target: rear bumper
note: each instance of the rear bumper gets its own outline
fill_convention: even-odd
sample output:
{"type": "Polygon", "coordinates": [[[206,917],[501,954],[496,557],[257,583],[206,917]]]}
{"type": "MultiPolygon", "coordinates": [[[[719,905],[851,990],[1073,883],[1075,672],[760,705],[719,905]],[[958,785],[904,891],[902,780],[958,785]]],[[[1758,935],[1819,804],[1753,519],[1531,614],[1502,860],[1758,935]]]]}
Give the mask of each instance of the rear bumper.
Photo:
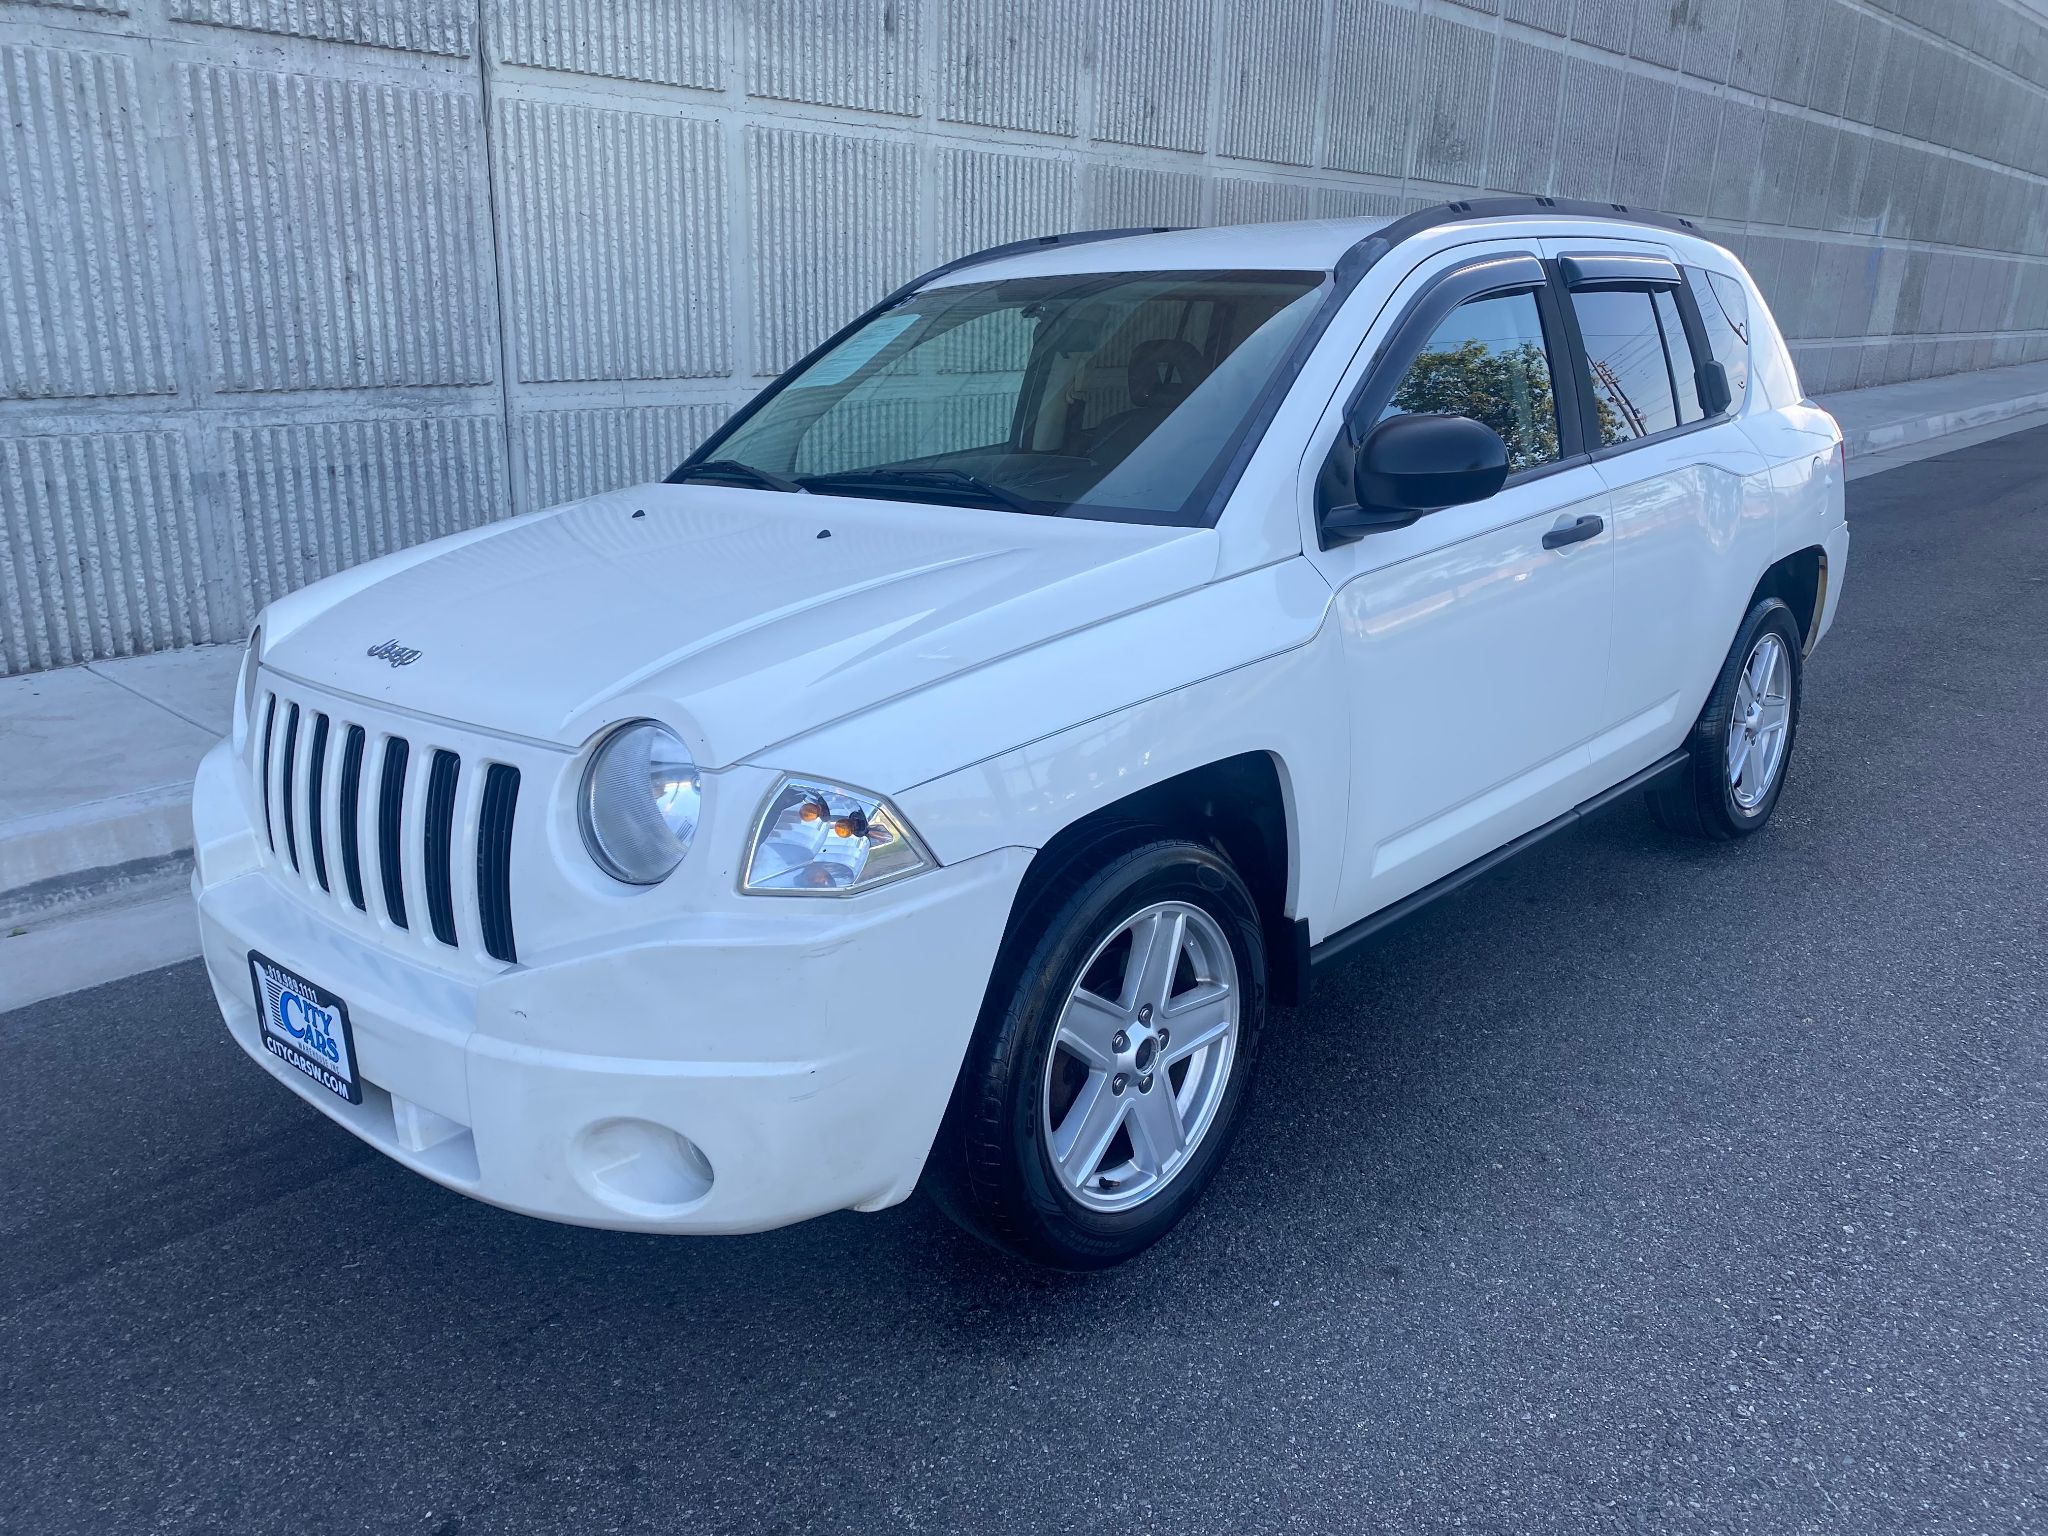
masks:
{"type": "Polygon", "coordinates": [[[734,898],[740,909],[709,913],[692,932],[599,947],[484,976],[440,970],[331,919],[238,854],[222,824],[242,814],[221,751],[202,769],[194,800],[201,868],[195,880],[205,963],[229,1031],[259,1065],[314,1107],[406,1166],[465,1194],[526,1214],[583,1225],[646,1231],[724,1233],[765,1229],[845,1207],[874,1209],[903,1199],[915,1184],[950,1095],[1029,852],[1005,848],[850,900],[799,901],[734,898]],[[247,956],[256,949],[347,1002],[364,1099],[355,1106],[314,1084],[261,1047],[247,956]]]}

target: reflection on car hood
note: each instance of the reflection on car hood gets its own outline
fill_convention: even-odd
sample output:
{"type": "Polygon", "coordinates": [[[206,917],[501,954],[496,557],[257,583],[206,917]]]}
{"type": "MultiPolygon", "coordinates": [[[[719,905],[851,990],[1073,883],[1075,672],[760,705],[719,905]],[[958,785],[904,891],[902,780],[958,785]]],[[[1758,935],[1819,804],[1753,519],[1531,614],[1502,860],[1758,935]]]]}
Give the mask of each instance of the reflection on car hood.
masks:
{"type": "Polygon", "coordinates": [[[363,566],[273,605],[266,664],[306,682],[380,703],[571,746],[648,698],[674,700],[694,724],[700,761],[715,768],[967,669],[1200,585],[1213,576],[1217,544],[1210,530],[1151,527],[953,507],[786,495],[714,486],[653,486],[611,493],[363,566]]]}

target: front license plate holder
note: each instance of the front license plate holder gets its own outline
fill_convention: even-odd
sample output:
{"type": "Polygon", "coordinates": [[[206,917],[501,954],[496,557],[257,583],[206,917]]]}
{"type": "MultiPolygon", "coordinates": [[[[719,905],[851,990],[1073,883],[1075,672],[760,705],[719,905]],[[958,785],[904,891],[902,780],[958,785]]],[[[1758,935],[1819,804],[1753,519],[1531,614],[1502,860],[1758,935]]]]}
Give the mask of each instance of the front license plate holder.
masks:
{"type": "Polygon", "coordinates": [[[361,1104],[362,1094],[346,1004],[341,998],[253,949],[248,957],[258,1014],[260,1039],[264,1050],[324,1089],[351,1104],[361,1104]]]}

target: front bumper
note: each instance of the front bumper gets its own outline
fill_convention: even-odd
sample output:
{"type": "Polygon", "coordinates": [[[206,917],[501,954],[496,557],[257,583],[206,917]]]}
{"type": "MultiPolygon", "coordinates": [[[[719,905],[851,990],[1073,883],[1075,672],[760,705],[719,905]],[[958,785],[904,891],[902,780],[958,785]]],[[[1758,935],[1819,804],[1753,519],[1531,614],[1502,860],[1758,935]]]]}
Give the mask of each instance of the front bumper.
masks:
{"type": "Polygon", "coordinates": [[[679,931],[580,946],[490,975],[437,967],[325,915],[299,890],[265,873],[225,744],[206,759],[195,790],[196,893],[207,972],[231,1034],[261,1066],[316,1108],[402,1163],[451,1188],[508,1209],[563,1222],[640,1231],[724,1233],[761,1230],[842,1208],[876,1209],[903,1199],[915,1184],[952,1090],[1029,852],[1006,848],[850,899],[807,901],[736,897],[679,931]],[[364,1102],[350,1105],[262,1050],[247,960],[255,949],[344,998],[352,1023],[364,1102]]]}

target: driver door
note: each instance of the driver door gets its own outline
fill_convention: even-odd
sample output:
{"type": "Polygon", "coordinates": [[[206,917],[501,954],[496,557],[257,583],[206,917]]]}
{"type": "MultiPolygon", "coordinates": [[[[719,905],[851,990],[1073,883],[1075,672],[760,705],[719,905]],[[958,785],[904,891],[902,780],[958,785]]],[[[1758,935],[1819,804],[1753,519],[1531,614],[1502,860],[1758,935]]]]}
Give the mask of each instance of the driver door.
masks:
{"type": "Polygon", "coordinates": [[[1322,500],[1349,486],[1351,461],[1370,428],[1392,415],[1424,411],[1470,416],[1499,432],[1509,448],[1510,477],[1498,494],[1326,548],[1311,507],[1308,554],[1331,582],[1344,656],[1353,777],[1345,858],[1330,931],[1339,930],[1552,819],[1591,793],[1592,744],[1605,725],[1613,604],[1613,542],[1608,491],[1581,447],[1574,368],[1550,275],[1530,251],[1507,248],[1475,257],[1469,247],[1413,274],[1389,305],[1388,337],[1325,418],[1329,457],[1310,464],[1322,500]]]}

